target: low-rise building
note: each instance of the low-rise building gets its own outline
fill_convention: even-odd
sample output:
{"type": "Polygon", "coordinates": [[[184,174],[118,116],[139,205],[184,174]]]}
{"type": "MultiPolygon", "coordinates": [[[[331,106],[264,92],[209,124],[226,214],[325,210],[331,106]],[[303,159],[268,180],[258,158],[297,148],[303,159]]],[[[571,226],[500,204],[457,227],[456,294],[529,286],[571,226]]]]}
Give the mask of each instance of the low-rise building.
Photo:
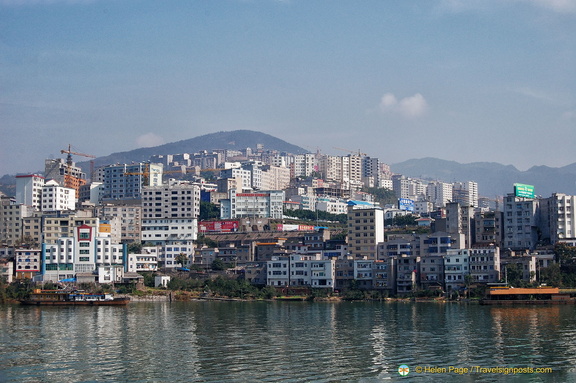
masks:
{"type": "Polygon", "coordinates": [[[41,249],[37,248],[26,249],[22,248],[17,248],[19,249],[15,249],[15,267],[16,279],[32,279],[36,274],[40,272],[41,268],[41,249]]]}
{"type": "Polygon", "coordinates": [[[467,278],[470,274],[470,258],[468,249],[448,249],[444,258],[444,273],[445,277],[444,281],[446,290],[462,291],[468,282],[467,278]]]}
{"type": "Polygon", "coordinates": [[[499,248],[494,246],[487,248],[475,248],[469,250],[470,258],[470,273],[473,281],[483,283],[494,283],[500,281],[500,253],[499,248]]]}

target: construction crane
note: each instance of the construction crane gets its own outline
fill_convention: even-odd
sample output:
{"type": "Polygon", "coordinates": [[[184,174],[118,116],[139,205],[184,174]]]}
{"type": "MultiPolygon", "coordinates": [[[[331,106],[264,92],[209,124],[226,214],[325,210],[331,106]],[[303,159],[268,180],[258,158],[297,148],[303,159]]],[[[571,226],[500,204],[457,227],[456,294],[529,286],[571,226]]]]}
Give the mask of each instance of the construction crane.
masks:
{"type": "MultiPolygon", "coordinates": [[[[71,146],[69,143],[68,147],[68,151],[64,149],[60,151],[62,155],[63,154],[65,153],[67,154],[67,158],[66,163],[69,168],[73,165],[72,156],[72,154],[89,158],[95,158],[97,157],[93,155],[76,152],[71,150],[71,146]]],[[[94,166],[94,161],[90,159],[90,176],[91,180],[93,178],[94,166]]]]}
{"type": "Polygon", "coordinates": [[[362,153],[359,148],[357,151],[355,151],[351,150],[337,147],[333,147],[333,149],[335,149],[345,151],[354,154],[356,154],[361,157],[363,156],[367,156],[367,154],[366,153],[362,153]]]}
{"type": "Polygon", "coordinates": [[[96,156],[88,154],[80,153],[72,151],[71,150],[71,146],[69,143],[68,147],[68,151],[64,149],[60,151],[62,154],[66,153],[68,154],[67,159],[67,163],[70,167],[72,164],[72,154],[90,158],[96,158],[96,156]]]}
{"type": "MultiPolygon", "coordinates": [[[[66,158],[66,168],[64,176],[64,186],[67,187],[72,188],[76,190],[76,197],[80,196],[79,195],[80,187],[86,183],[86,180],[82,179],[80,173],[76,174],[72,174],[72,166],[75,164],[72,161],[72,154],[85,157],[91,158],[95,158],[97,157],[90,154],[79,153],[72,151],[72,145],[68,144],[68,150],[64,149],[60,150],[60,153],[64,154],[65,153],[69,155],[66,158]]],[[[92,159],[90,162],[90,178],[92,178],[94,171],[94,162],[92,159]]]]}

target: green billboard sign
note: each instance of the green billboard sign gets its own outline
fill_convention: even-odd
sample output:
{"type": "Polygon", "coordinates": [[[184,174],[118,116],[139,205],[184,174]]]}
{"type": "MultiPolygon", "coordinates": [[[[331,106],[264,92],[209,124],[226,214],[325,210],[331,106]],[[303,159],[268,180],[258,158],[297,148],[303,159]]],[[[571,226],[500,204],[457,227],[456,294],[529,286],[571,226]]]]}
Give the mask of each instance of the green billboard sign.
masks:
{"type": "Polygon", "coordinates": [[[534,186],[532,185],[520,184],[516,183],[518,184],[514,184],[514,192],[516,197],[530,198],[534,198],[534,186]]]}

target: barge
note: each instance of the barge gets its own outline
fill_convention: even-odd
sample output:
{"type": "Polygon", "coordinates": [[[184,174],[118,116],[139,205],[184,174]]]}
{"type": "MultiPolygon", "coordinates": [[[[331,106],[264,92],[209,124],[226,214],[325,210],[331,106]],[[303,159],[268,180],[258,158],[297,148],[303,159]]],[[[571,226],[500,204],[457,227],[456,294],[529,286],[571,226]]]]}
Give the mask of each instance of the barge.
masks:
{"type": "Polygon", "coordinates": [[[527,288],[499,287],[491,287],[488,291],[486,297],[480,301],[480,304],[487,305],[519,305],[566,304],[575,304],[576,300],[571,297],[569,293],[561,292],[559,288],[549,287],[527,288]]]}

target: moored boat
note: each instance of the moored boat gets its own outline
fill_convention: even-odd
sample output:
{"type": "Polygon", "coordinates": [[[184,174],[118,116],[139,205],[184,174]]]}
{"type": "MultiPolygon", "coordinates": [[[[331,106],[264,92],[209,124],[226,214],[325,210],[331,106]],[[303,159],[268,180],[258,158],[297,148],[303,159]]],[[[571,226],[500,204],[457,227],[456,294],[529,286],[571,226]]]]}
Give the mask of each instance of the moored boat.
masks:
{"type": "Polygon", "coordinates": [[[127,297],[115,297],[111,294],[92,294],[77,290],[47,290],[35,289],[27,298],[20,300],[21,304],[28,305],[127,305],[131,299],[127,297]]]}
{"type": "Polygon", "coordinates": [[[488,291],[486,297],[480,301],[480,304],[487,305],[529,305],[552,304],[575,304],[576,302],[568,293],[560,291],[560,289],[551,287],[523,288],[516,288],[499,286],[497,287],[491,287],[488,291]]]}

